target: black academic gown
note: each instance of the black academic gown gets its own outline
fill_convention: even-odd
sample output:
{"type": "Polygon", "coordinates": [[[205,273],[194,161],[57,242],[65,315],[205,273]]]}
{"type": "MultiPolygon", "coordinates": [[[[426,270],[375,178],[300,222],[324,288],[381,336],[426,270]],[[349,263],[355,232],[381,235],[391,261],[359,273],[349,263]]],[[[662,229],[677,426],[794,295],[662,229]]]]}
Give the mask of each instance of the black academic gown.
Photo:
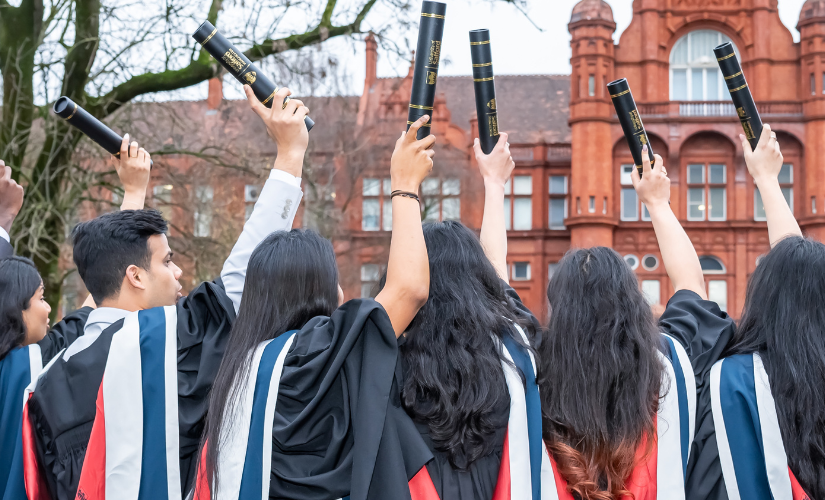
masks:
{"type": "MultiPolygon", "coordinates": [[[[74,500],[95,414],[95,404],[113,335],[122,327],[123,319],[109,326],[88,348],[73,355],[69,360],[59,359],[40,380],[29,403],[29,412],[35,431],[36,453],[51,496],[53,500],[74,500]]],[[[180,423],[180,466],[183,491],[194,479],[196,457],[207,408],[206,396],[217,372],[235,316],[233,303],[226,295],[220,280],[202,284],[177,303],[178,327],[178,403],[180,423]]]]}
{"type": "Polygon", "coordinates": [[[710,385],[709,381],[711,368],[721,358],[722,352],[735,332],[735,323],[727,314],[721,311],[715,302],[703,300],[695,293],[687,290],[679,290],[670,300],[665,311],[660,320],[660,329],[681,343],[686,350],[694,370],[697,391],[696,430],[687,470],[686,493],[686,500],[727,500],[727,495],[722,474],[715,438],[711,408],[710,385]]]}
{"type": "Polygon", "coordinates": [[[0,259],[10,257],[14,255],[14,250],[10,243],[3,238],[0,238],[0,259]]]}
{"type": "Polygon", "coordinates": [[[84,328],[89,315],[94,309],[90,307],[84,307],[73,312],[66,316],[52,328],[42,340],[37,343],[40,347],[44,366],[59,352],[67,347],[84,334],[84,328]]]}
{"type": "Polygon", "coordinates": [[[423,442],[412,421],[401,408],[396,374],[397,360],[397,340],[389,318],[381,305],[371,299],[356,299],[343,304],[329,317],[315,317],[297,333],[285,359],[273,424],[273,436],[270,497],[309,500],[331,500],[351,495],[352,499],[410,499],[407,482],[433,457],[423,442]]]}

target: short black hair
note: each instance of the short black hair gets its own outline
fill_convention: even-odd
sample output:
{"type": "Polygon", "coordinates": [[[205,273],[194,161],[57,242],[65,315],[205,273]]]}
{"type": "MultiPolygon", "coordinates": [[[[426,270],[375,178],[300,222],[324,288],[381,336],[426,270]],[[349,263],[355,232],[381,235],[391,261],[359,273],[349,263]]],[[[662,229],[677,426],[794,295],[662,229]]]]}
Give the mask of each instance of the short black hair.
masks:
{"type": "Polygon", "coordinates": [[[29,307],[30,301],[42,283],[41,277],[32,261],[22,257],[11,257],[0,260],[0,361],[14,348],[22,345],[26,337],[26,329],[22,314],[29,307]]]}
{"type": "Polygon", "coordinates": [[[160,212],[152,209],[127,210],[106,214],[77,225],[72,232],[73,258],[81,278],[97,304],[108,298],[115,297],[119,294],[126,269],[132,264],[147,270],[151,263],[151,254],[148,244],[149,237],[166,233],[168,227],[160,212]]]}

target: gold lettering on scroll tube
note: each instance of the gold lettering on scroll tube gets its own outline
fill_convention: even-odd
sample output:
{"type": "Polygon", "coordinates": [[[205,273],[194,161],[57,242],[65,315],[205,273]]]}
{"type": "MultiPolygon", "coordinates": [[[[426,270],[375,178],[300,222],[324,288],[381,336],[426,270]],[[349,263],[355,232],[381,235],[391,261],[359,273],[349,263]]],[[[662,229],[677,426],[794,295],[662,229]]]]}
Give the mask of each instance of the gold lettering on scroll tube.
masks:
{"type": "Polygon", "coordinates": [[[428,71],[427,76],[427,84],[431,85],[435,85],[437,80],[437,73],[428,71]]]}
{"type": "Polygon", "coordinates": [[[631,122],[633,126],[635,131],[639,131],[642,130],[642,124],[637,110],[634,110],[629,113],[631,122]]]}
{"type": "Polygon", "coordinates": [[[244,68],[245,64],[237,53],[230,49],[222,56],[223,61],[224,61],[233,69],[237,72],[239,72],[244,68]]]}
{"type": "Polygon", "coordinates": [[[430,66],[437,67],[439,63],[440,59],[440,55],[441,41],[432,41],[431,44],[429,55],[428,65],[430,66]]]}
{"type": "Polygon", "coordinates": [[[244,79],[251,85],[255,83],[256,79],[256,72],[252,71],[253,72],[249,72],[244,75],[244,79]]]}
{"type": "Polygon", "coordinates": [[[742,125],[746,135],[747,139],[754,139],[756,138],[752,127],[750,123],[750,121],[742,121],[742,125]]]}
{"type": "Polygon", "coordinates": [[[487,107],[491,109],[492,110],[496,110],[496,99],[494,98],[487,103],[487,107]]]}
{"type": "Polygon", "coordinates": [[[648,143],[647,138],[644,134],[642,134],[638,136],[639,138],[640,144],[643,146],[647,144],[648,143]]]}
{"type": "Polygon", "coordinates": [[[489,116],[488,117],[488,122],[490,133],[490,137],[493,137],[499,135],[497,119],[497,115],[491,115],[489,116]]]}

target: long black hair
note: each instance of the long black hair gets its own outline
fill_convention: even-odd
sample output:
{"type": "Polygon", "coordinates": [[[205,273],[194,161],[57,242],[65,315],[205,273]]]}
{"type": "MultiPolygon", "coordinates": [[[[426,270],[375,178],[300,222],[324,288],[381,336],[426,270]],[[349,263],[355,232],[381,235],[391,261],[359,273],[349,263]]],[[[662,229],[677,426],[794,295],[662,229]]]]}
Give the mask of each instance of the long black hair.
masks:
{"type": "Polygon", "coordinates": [[[584,500],[615,500],[628,492],[625,483],[636,464],[637,452],[643,444],[650,453],[655,435],[655,418],[664,368],[658,354],[659,334],[650,307],[640,290],[634,273],[615,250],[603,247],[570,250],[560,262],[546,292],[550,307],[549,326],[538,349],[541,362],[540,388],[542,404],[544,438],[571,490],[584,500]]]}
{"type": "Polygon", "coordinates": [[[521,345],[526,345],[511,324],[516,321],[529,330],[529,322],[515,313],[515,306],[505,293],[504,287],[475,234],[459,222],[425,223],[423,231],[429,257],[430,277],[429,299],[409,325],[406,342],[399,348],[402,360],[407,369],[402,390],[402,403],[407,412],[416,420],[427,424],[436,449],[445,453],[454,468],[465,469],[478,459],[490,453],[496,444],[492,438],[501,423],[494,420],[495,409],[502,404],[509,404],[509,397],[501,366],[502,354],[493,336],[509,335],[521,345]]]}
{"type": "Polygon", "coordinates": [[[275,338],[288,331],[302,328],[313,317],[331,315],[338,306],[338,270],[332,244],[314,231],[294,229],[288,232],[280,231],[269,235],[253,252],[250,258],[239,313],[233,325],[227,347],[211,391],[204,438],[207,446],[201,448],[206,454],[206,476],[210,481],[213,498],[218,480],[216,467],[220,451],[220,434],[228,403],[234,400],[239,382],[249,376],[251,355],[260,343],[275,338]]]}
{"type": "Polygon", "coordinates": [[[811,498],[825,498],[825,394],[825,244],[800,237],[788,237],[779,242],[759,263],[748,284],[744,309],[739,326],[724,355],[759,353],[763,360],[775,401],[780,429],[790,468],[811,498]]]}
{"type": "Polygon", "coordinates": [[[42,284],[41,277],[32,261],[22,257],[10,257],[0,261],[0,361],[14,348],[22,345],[26,337],[26,329],[22,313],[29,307],[31,299],[42,284]]]}

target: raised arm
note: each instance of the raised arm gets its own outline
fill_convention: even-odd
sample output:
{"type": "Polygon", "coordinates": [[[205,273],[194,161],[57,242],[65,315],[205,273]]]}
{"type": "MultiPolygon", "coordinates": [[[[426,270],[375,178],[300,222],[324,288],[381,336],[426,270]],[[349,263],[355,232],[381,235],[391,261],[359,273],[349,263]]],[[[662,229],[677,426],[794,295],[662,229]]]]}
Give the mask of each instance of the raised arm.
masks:
{"type": "Polygon", "coordinates": [[[432,169],[434,152],[431,148],[437,138],[432,135],[417,141],[416,133],[430,118],[425,115],[413,124],[408,131],[397,141],[391,164],[392,208],[392,235],[387,272],[386,284],[376,298],[388,314],[397,337],[401,336],[429,296],[429,260],[422,228],[420,203],[415,197],[420,185],[432,169]]]}
{"type": "MultiPolygon", "coordinates": [[[[703,299],[707,299],[702,270],[695,248],[670,207],[670,184],[662,158],[655,154],[655,165],[651,168],[649,162],[644,162],[643,175],[640,179],[637,169],[633,169],[632,181],[640,199],[649,211],[666,270],[675,290],[691,290],[703,299]]],[[[643,159],[648,154],[646,145],[642,152],[643,159]]]]}
{"type": "Polygon", "coordinates": [[[763,128],[762,134],[755,150],[751,149],[750,145],[744,135],[740,134],[747,168],[752,176],[762,198],[765,210],[771,247],[787,236],[802,236],[801,230],[781,190],[778,179],[783,163],[783,157],[775,134],[767,123],[763,128]]]}
{"type": "Polygon", "coordinates": [[[506,262],[507,252],[507,237],[504,212],[504,188],[511,175],[515,165],[509,150],[508,134],[502,133],[496,146],[489,155],[484,155],[478,139],[474,141],[474,151],[484,183],[485,191],[485,200],[480,237],[481,242],[487,257],[493,265],[501,279],[509,284],[509,275],[506,262]]]}
{"type": "MultiPolygon", "coordinates": [[[[256,203],[254,209],[221,272],[221,277],[227,296],[232,300],[236,313],[241,301],[249,258],[258,244],[272,232],[282,230],[290,230],[303,194],[300,186],[304,157],[308,144],[308,132],[303,120],[310,111],[300,100],[291,99],[283,110],[279,105],[268,109],[259,102],[249,86],[244,87],[251,108],[262,120],[270,137],[277,144],[277,156],[272,169],[256,203]]],[[[274,102],[281,102],[292,93],[289,89],[283,88],[275,94],[274,102]]]]}
{"type": "Polygon", "coordinates": [[[22,207],[24,195],[24,189],[11,178],[11,167],[6,166],[4,162],[0,159],[0,258],[9,257],[13,255],[13,251],[10,241],[10,233],[12,224],[22,207]]]}
{"type": "Polygon", "coordinates": [[[150,154],[135,141],[129,142],[128,132],[123,138],[121,145],[120,158],[113,158],[116,170],[124,190],[124,195],[120,210],[139,210],[144,208],[147,188],[150,179],[151,165],[150,154]]]}

